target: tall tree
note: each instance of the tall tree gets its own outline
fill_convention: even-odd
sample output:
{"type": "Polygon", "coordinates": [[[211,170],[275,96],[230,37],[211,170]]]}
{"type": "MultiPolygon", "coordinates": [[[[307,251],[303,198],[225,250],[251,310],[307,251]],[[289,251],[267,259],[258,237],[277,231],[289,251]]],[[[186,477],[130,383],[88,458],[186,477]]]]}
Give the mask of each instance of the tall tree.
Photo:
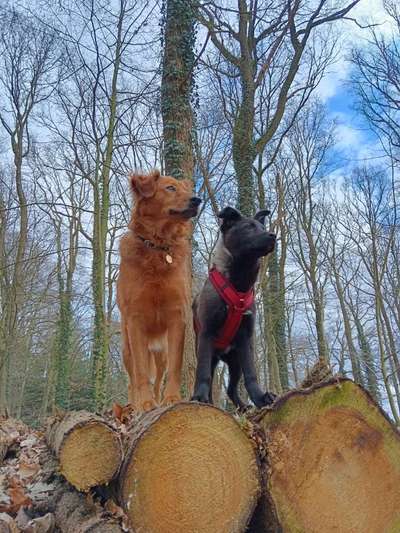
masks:
{"type": "Polygon", "coordinates": [[[108,246],[114,230],[110,226],[110,219],[112,179],[129,170],[125,165],[127,158],[127,148],[132,149],[133,123],[135,119],[133,111],[144,88],[151,94],[149,77],[138,63],[138,50],[146,47],[147,41],[144,33],[138,38],[139,30],[145,28],[154,7],[138,0],[117,0],[110,8],[101,1],[88,1],[80,2],[73,0],[74,10],[69,6],[51,7],[58,31],[64,41],[66,52],[65,63],[70,76],[57,90],[58,118],[49,115],[46,124],[68,148],[80,178],[85,181],[90,202],[91,224],[79,224],[79,231],[88,242],[92,253],[91,284],[94,314],[91,356],[92,372],[91,378],[92,392],[92,407],[102,411],[108,400],[107,385],[110,339],[111,334],[107,310],[107,278],[108,246]],[[139,69],[143,79],[142,84],[138,75],[139,69]],[[66,137],[64,127],[70,133],[66,137]]]}
{"type": "Polygon", "coordinates": [[[0,76],[0,123],[9,139],[13,156],[14,186],[16,191],[19,214],[19,231],[8,284],[8,295],[3,301],[2,317],[0,335],[0,411],[4,410],[8,402],[10,356],[15,338],[18,314],[24,297],[24,269],[28,242],[29,218],[27,194],[27,186],[23,173],[23,164],[31,150],[31,127],[32,115],[36,107],[50,96],[54,86],[54,75],[58,59],[55,34],[39,26],[35,25],[33,21],[14,10],[0,9],[3,19],[2,27],[0,31],[0,55],[1,59],[0,76]]]}
{"type": "Polygon", "coordinates": [[[161,106],[163,123],[164,157],[165,172],[177,178],[184,178],[193,179],[194,161],[192,136],[193,132],[193,115],[191,101],[193,97],[193,79],[195,35],[195,20],[194,15],[195,9],[191,2],[179,0],[166,0],[164,4],[164,41],[161,98],[161,106]]]}
{"type": "Polygon", "coordinates": [[[392,34],[386,35],[377,28],[371,28],[367,46],[357,47],[352,51],[352,61],[354,68],[352,80],[358,103],[359,108],[369,124],[376,133],[382,142],[382,145],[390,157],[395,158],[396,162],[400,164],[400,9],[397,0],[385,0],[384,7],[391,23],[393,28],[392,34]]]}
{"type": "Polygon", "coordinates": [[[231,3],[199,1],[198,19],[207,29],[212,42],[218,52],[218,57],[214,65],[217,72],[226,74],[229,79],[239,79],[239,86],[234,95],[235,107],[232,117],[233,139],[233,159],[238,186],[238,208],[248,216],[255,210],[254,193],[253,166],[257,154],[262,153],[275,135],[284,117],[287,104],[299,93],[309,93],[319,79],[318,73],[326,60],[326,54],[330,47],[326,42],[321,46],[319,56],[309,57],[310,70],[306,84],[301,81],[294,87],[296,76],[308,51],[307,46],[314,36],[320,35],[319,29],[345,17],[360,0],[348,2],[331,2],[327,0],[321,0],[311,7],[309,2],[294,0],[283,2],[279,0],[268,1],[238,0],[236,9],[231,3]],[[266,114],[262,117],[265,125],[262,132],[257,136],[255,131],[256,117],[256,97],[267,75],[275,66],[279,72],[279,83],[270,99],[266,114]]]}
{"type": "Polygon", "coordinates": [[[57,150],[55,146],[46,146],[46,150],[35,154],[36,180],[36,189],[35,200],[42,212],[46,214],[49,221],[49,225],[55,237],[55,246],[56,264],[55,271],[58,288],[58,306],[51,357],[47,379],[47,386],[43,404],[43,416],[47,413],[48,407],[58,406],[65,409],[69,407],[71,362],[73,349],[74,317],[73,308],[73,285],[79,248],[80,227],[82,223],[83,199],[85,188],[83,180],[79,180],[76,166],[62,149],[57,150]]]}
{"type": "MultiPolygon", "coordinates": [[[[166,174],[171,175],[178,179],[194,179],[193,115],[192,107],[195,34],[195,20],[194,15],[195,9],[192,2],[181,0],[166,0],[164,4],[164,41],[161,98],[164,147],[163,157],[166,174]]],[[[184,393],[188,394],[194,381],[195,363],[195,347],[194,334],[191,326],[192,322],[189,318],[185,337],[183,380],[184,393]]],[[[185,282],[191,287],[190,264],[185,282]]],[[[187,308],[187,314],[190,318],[191,310],[187,308]]]]}
{"type": "Polygon", "coordinates": [[[384,296],[391,249],[393,241],[397,233],[398,223],[396,196],[396,191],[393,185],[394,176],[388,177],[382,169],[364,167],[355,169],[346,198],[346,210],[352,214],[346,217],[352,221],[350,225],[343,226],[343,230],[357,251],[366,272],[366,281],[373,295],[372,301],[381,371],[393,416],[398,421],[400,416],[398,407],[396,407],[393,389],[397,393],[400,381],[400,364],[396,344],[396,336],[390,311],[384,296]]]}
{"type": "Polygon", "coordinates": [[[290,190],[291,204],[288,208],[291,212],[291,227],[290,238],[292,245],[292,251],[304,274],[307,288],[314,313],[318,352],[318,357],[328,362],[329,356],[324,323],[325,305],[325,289],[327,281],[327,275],[322,267],[325,262],[326,252],[323,243],[326,235],[327,223],[327,207],[325,203],[323,192],[323,184],[329,170],[329,154],[333,144],[333,125],[326,120],[324,109],[319,102],[315,101],[307,108],[303,110],[300,118],[289,135],[289,142],[294,164],[293,170],[297,176],[297,180],[293,179],[290,190]]]}

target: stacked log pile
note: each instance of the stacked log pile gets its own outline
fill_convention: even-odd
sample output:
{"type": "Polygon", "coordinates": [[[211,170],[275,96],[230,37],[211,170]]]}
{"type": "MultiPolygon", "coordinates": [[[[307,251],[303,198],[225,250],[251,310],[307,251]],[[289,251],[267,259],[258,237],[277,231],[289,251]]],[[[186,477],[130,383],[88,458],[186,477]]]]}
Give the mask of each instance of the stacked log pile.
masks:
{"type": "Polygon", "coordinates": [[[278,399],[273,406],[246,416],[232,415],[212,406],[190,402],[184,402],[138,416],[118,409],[104,417],[83,412],[65,413],[52,419],[43,433],[31,430],[21,423],[9,419],[0,421],[0,521],[0,532],[102,532],[129,531],[145,533],[217,533],[306,532],[376,533],[400,531],[400,436],[397,429],[363,389],[349,380],[335,379],[306,389],[290,392],[278,399]]]}

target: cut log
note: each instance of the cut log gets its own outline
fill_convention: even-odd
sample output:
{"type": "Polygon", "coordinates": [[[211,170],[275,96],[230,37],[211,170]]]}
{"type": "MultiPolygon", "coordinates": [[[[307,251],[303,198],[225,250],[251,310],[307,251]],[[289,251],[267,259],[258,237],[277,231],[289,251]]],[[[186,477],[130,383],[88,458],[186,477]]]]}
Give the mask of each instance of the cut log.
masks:
{"type": "Polygon", "coordinates": [[[243,532],[254,510],[260,490],[260,474],[255,448],[242,429],[231,415],[215,407],[191,402],[183,402],[166,408],[161,408],[145,414],[131,430],[131,438],[126,447],[126,454],[119,477],[120,501],[130,519],[133,530],[143,533],[185,533],[189,532],[204,533],[230,533],[243,532]]]}
{"type": "Polygon", "coordinates": [[[70,412],[61,417],[53,418],[47,427],[46,436],[47,442],[58,458],[61,472],[67,480],[79,490],[85,492],[97,485],[108,484],[116,475],[122,460],[122,448],[119,436],[112,426],[101,417],[84,411],[70,412]]]}
{"type": "Polygon", "coordinates": [[[272,502],[274,508],[265,514],[265,531],[273,531],[319,533],[347,533],[362,532],[375,533],[400,531],[400,437],[398,431],[368,393],[350,380],[339,379],[318,385],[306,390],[290,392],[281,398],[270,408],[264,409],[257,419],[266,435],[268,449],[266,478],[268,490],[264,496],[266,509],[272,502]],[[271,521],[276,518],[275,529],[271,528],[271,521]]]}
{"type": "Polygon", "coordinates": [[[0,470],[0,531],[19,531],[49,533],[54,530],[64,533],[120,533],[128,530],[120,524],[127,522],[126,516],[116,512],[111,506],[103,507],[99,498],[94,494],[84,494],[77,491],[58,473],[59,463],[46,444],[43,434],[33,430],[21,422],[8,418],[7,425],[7,433],[16,437],[14,446],[16,451],[8,454],[0,470]]]}
{"type": "Polygon", "coordinates": [[[80,493],[73,489],[61,476],[57,475],[58,464],[50,452],[44,449],[40,455],[41,470],[39,475],[29,487],[29,495],[32,502],[32,510],[36,516],[43,516],[50,512],[54,515],[57,531],[64,533],[120,533],[124,531],[116,518],[108,514],[99,504],[95,502],[92,496],[80,493]]]}

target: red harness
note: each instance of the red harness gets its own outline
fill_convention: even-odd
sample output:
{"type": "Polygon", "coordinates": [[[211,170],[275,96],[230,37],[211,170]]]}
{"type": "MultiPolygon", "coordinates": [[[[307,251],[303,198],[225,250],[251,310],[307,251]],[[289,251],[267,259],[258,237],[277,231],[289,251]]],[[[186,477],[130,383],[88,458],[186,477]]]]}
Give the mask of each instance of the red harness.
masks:
{"type": "MultiPolygon", "coordinates": [[[[221,350],[225,350],[230,345],[236,334],[241,324],[244,313],[253,305],[255,297],[253,288],[246,292],[241,292],[237,291],[225,276],[214,267],[209,271],[209,279],[220,296],[226,303],[228,307],[228,315],[220,333],[214,343],[215,347],[221,350]]],[[[199,324],[196,324],[195,330],[199,331],[199,324]]]]}

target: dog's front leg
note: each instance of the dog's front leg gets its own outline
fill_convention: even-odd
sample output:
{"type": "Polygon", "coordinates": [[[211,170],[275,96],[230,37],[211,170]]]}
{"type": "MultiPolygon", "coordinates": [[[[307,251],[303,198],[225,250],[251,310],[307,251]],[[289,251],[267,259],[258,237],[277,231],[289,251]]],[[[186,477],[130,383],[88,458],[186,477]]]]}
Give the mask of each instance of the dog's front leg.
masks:
{"type": "Polygon", "coordinates": [[[252,341],[249,341],[246,335],[244,333],[239,339],[237,350],[240,355],[241,364],[244,377],[245,387],[253,403],[258,407],[262,407],[271,404],[274,400],[274,395],[268,392],[264,393],[258,384],[256,371],[254,363],[254,354],[252,341]]]}
{"type": "Polygon", "coordinates": [[[128,374],[129,378],[128,391],[128,399],[130,404],[134,407],[136,407],[136,402],[135,393],[137,385],[134,373],[133,360],[133,356],[130,348],[129,341],[128,331],[123,317],[121,317],[121,323],[122,345],[122,351],[123,361],[125,369],[128,374]]]}
{"type": "Polygon", "coordinates": [[[185,322],[180,312],[175,315],[169,316],[170,322],[168,329],[168,357],[167,364],[168,366],[166,383],[162,405],[170,405],[180,401],[181,397],[180,391],[184,344],[185,328],[185,322]]]}
{"type": "Polygon", "coordinates": [[[212,359],[214,350],[213,345],[213,340],[207,335],[202,332],[199,336],[197,362],[196,378],[193,397],[192,400],[210,404],[210,393],[212,378],[212,359]]]}
{"type": "Polygon", "coordinates": [[[147,411],[156,407],[153,394],[153,388],[150,379],[150,366],[148,344],[146,332],[140,321],[135,317],[130,317],[126,322],[127,326],[127,330],[132,359],[132,367],[136,388],[134,392],[135,396],[137,408],[141,411],[147,411]]]}

